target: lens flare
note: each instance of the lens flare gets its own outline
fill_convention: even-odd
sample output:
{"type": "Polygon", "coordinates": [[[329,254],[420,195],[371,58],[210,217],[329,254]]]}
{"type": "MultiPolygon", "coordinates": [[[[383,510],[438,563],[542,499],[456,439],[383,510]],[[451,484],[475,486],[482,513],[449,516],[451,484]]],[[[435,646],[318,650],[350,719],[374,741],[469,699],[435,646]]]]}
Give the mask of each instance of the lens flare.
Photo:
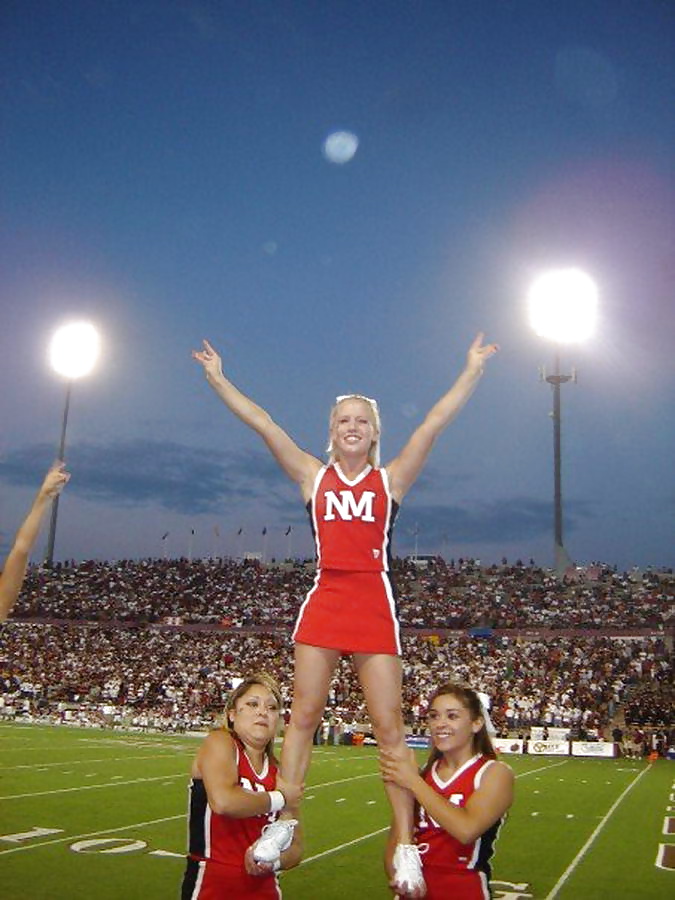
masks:
{"type": "Polygon", "coordinates": [[[357,136],[351,132],[343,131],[339,131],[331,134],[326,138],[323,147],[324,156],[331,162],[335,164],[342,165],[348,163],[354,156],[357,150],[359,143],[357,136]]]}

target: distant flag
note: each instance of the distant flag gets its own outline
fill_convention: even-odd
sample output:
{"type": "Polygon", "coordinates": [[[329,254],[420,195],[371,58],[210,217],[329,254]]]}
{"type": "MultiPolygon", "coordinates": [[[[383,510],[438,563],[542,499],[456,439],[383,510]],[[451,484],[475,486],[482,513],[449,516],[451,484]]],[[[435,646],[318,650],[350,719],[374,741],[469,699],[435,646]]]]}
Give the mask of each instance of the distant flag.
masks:
{"type": "Polygon", "coordinates": [[[265,527],[264,526],[262,530],[262,534],[264,537],[267,533],[267,528],[265,527]]]}
{"type": "Polygon", "coordinates": [[[285,536],[287,536],[291,533],[292,529],[292,527],[290,526],[288,526],[285,532],[285,536]]]}
{"type": "Polygon", "coordinates": [[[165,541],[168,536],[169,536],[170,532],[167,532],[163,534],[161,540],[164,541],[165,541]]]}
{"type": "Polygon", "coordinates": [[[195,528],[191,529],[191,535],[194,536],[195,534],[195,529],[193,529],[195,528]]]}
{"type": "Polygon", "coordinates": [[[219,526],[217,525],[215,525],[213,531],[214,529],[214,535],[218,538],[220,537],[220,533],[219,526]]]}
{"type": "Polygon", "coordinates": [[[240,527],[238,531],[237,532],[237,536],[239,536],[241,535],[243,531],[243,527],[240,527]]]}

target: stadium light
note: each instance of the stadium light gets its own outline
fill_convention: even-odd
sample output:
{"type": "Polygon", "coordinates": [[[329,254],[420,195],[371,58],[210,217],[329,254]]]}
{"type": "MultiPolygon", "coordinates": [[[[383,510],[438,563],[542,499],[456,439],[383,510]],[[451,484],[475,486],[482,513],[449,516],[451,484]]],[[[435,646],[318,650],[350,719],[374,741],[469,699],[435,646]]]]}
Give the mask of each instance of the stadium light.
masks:
{"type": "MultiPolygon", "coordinates": [[[[594,331],[597,312],[597,289],[592,279],[582,271],[575,269],[566,269],[546,273],[537,278],[530,288],[528,299],[531,325],[535,333],[560,345],[582,341],[590,337],[594,331]]],[[[562,576],[572,562],[563,544],[561,454],[561,385],[572,380],[576,381],[576,372],[562,374],[560,370],[560,351],[556,346],[554,372],[550,376],[542,369],[542,376],[553,388],[553,409],[551,414],[554,430],[554,560],[556,571],[562,576]]]]}
{"type": "MultiPolygon", "coordinates": [[[[64,461],[67,425],[73,381],[89,374],[95,366],[100,350],[100,337],[94,326],[85,322],[77,322],[59,328],[53,335],[49,349],[49,357],[52,368],[60,375],[66,378],[66,392],[58,457],[59,461],[64,461]]],[[[46,564],[52,566],[54,550],[58,513],[59,495],[57,494],[52,503],[50,526],[45,559],[46,564]]]]}

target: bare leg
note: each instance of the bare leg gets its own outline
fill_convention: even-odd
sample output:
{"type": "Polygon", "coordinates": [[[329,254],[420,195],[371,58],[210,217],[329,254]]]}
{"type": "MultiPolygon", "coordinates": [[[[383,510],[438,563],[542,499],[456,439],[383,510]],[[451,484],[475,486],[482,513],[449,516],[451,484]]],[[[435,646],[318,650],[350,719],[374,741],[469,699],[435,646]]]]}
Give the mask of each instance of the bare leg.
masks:
{"type": "MultiPolygon", "coordinates": [[[[402,757],[408,752],[406,743],[401,704],[402,683],[401,660],[397,656],[381,654],[354,654],[354,663],[363,691],[373,728],[379,747],[393,752],[402,757]]],[[[410,792],[396,785],[390,784],[384,786],[393,811],[393,834],[395,843],[412,844],[414,821],[414,799],[410,792]]]]}
{"type": "MultiPolygon", "coordinates": [[[[401,708],[402,678],[401,662],[399,657],[382,654],[354,654],[354,662],[364,693],[371,721],[379,747],[401,757],[408,753],[401,708]]],[[[396,893],[412,898],[421,898],[427,895],[419,852],[413,845],[414,799],[410,792],[393,784],[386,784],[385,789],[392,808],[393,818],[385,866],[392,887],[396,893]]]]}
{"type": "MultiPolygon", "coordinates": [[[[295,647],[295,666],[293,696],[290,722],[286,730],[281,753],[281,774],[283,778],[293,784],[299,785],[303,783],[310,764],[313,735],[322,717],[325,707],[331,680],[340,656],[340,651],[297,643],[295,647]]],[[[297,809],[289,809],[282,815],[292,818],[297,817],[297,809]]]]}

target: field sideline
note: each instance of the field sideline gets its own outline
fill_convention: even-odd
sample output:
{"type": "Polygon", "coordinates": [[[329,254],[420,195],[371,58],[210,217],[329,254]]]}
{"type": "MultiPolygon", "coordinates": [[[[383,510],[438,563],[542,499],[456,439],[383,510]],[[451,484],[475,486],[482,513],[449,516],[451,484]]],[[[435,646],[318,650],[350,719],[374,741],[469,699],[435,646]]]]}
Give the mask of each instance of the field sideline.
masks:
{"type": "MultiPolygon", "coordinates": [[[[183,736],[168,736],[11,724],[0,725],[0,849],[3,895],[14,900],[52,900],[96,896],[97,900],[177,897],[183,868],[187,773],[199,739],[183,736]]],[[[605,900],[609,898],[656,900],[675,894],[675,872],[655,866],[660,843],[675,843],[675,837],[662,834],[675,786],[675,765],[664,760],[650,766],[644,761],[507,757],[517,774],[516,803],[498,841],[493,886],[496,900],[605,900]]],[[[301,867],[282,876],[283,895],[290,900],[337,900],[346,897],[392,898],[382,875],[381,853],[389,816],[372,748],[315,748],[304,807],[305,859],[301,867]]]]}

